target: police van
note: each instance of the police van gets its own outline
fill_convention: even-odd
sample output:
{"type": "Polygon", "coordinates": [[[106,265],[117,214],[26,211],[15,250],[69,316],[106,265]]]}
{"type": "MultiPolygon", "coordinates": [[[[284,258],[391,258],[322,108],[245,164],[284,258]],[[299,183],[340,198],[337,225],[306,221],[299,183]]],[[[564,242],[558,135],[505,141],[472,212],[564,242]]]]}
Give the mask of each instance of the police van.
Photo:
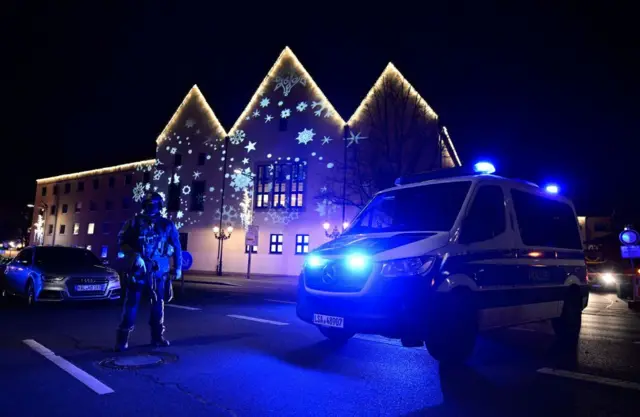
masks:
{"type": "Polygon", "coordinates": [[[378,193],[339,237],[317,248],[307,256],[298,284],[297,314],[299,318],[318,327],[324,336],[339,343],[345,342],[357,333],[375,334],[401,340],[404,346],[426,346],[431,355],[439,361],[463,361],[471,355],[478,331],[551,319],[556,334],[562,342],[576,343],[580,332],[581,313],[589,301],[585,262],[576,214],[571,201],[559,195],[556,186],[541,188],[532,183],[493,175],[495,169],[489,162],[476,163],[471,169],[462,167],[398,178],[395,187],[378,193]]]}

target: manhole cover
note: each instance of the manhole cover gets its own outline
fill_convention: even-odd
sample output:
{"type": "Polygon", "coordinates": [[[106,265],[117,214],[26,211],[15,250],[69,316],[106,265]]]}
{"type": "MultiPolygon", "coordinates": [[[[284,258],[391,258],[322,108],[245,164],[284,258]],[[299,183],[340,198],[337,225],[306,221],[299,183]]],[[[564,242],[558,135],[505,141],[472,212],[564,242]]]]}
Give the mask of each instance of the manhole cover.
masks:
{"type": "Polygon", "coordinates": [[[177,361],[178,357],[172,354],[161,352],[151,352],[147,353],[131,353],[105,359],[99,362],[99,365],[109,368],[122,370],[123,369],[137,369],[154,367],[177,361]]]}

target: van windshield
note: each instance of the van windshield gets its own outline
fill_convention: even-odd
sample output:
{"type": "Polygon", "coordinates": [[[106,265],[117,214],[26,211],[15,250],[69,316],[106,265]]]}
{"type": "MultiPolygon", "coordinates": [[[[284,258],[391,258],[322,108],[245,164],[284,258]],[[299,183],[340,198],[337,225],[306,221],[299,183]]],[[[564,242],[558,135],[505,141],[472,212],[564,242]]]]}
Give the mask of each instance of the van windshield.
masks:
{"type": "Polygon", "coordinates": [[[471,181],[458,181],[456,182],[442,183],[392,190],[376,196],[360,213],[344,234],[380,233],[389,232],[422,231],[449,231],[453,226],[471,185],[471,181]]]}

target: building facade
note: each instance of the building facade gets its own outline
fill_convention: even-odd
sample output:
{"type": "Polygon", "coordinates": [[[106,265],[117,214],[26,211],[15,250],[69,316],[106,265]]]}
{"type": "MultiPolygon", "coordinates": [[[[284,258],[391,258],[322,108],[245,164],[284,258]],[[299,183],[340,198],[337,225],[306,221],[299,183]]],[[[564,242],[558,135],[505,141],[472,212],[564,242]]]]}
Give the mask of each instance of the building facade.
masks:
{"type": "Polygon", "coordinates": [[[179,229],[183,246],[193,257],[193,271],[215,271],[219,262],[219,247],[222,243],[222,268],[224,272],[241,273],[246,271],[248,252],[252,250],[252,271],[259,274],[298,275],[306,253],[328,240],[323,223],[340,228],[353,217],[374,191],[392,175],[461,165],[446,129],[438,126],[436,114],[390,63],[349,121],[343,119],[290,49],[284,49],[234,125],[226,131],[196,85],[191,89],[156,141],[155,159],[104,169],[37,180],[36,207],[43,207],[35,219],[33,240],[45,244],[77,245],[91,248],[97,255],[109,258],[115,255],[115,237],[122,222],[135,213],[145,192],[151,190],[159,192],[167,205],[162,214],[173,221],[179,229]],[[394,143],[406,142],[409,146],[388,148],[386,153],[400,160],[411,159],[412,165],[398,171],[391,170],[382,182],[374,174],[399,164],[379,157],[381,144],[390,138],[378,129],[372,111],[381,92],[390,85],[400,88],[409,98],[406,105],[415,123],[409,123],[398,117],[407,128],[402,137],[392,138],[394,143]],[[245,231],[250,224],[259,228],[259,245],[250,248],[245,246],[245,231]],[[214,235],[213,227],[232,231],[223,243],[214,235]],[[367,170],[360,169],[360,165],[375,168],[367,170]]]}

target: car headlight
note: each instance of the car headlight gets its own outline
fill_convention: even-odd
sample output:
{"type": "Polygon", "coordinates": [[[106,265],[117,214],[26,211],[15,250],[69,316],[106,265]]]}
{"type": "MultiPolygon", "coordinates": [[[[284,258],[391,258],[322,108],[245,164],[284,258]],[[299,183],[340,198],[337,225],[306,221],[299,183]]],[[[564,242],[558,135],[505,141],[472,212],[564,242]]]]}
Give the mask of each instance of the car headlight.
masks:
{"type": "Polygon", "coordinates": [[[42,277],[43,281],[51,283],[64,281],[65,277],[61,276],[55,276],[47,275],[43,275],[42,277]]]}
{"type": "Polygon", "coordinates": [[[312,269],[316,269],[324,267],[327,264],[328,260],[317,255],[310,254],[307,258],[305,262],[305,264],[308,268],[312,269]]]}
{"type": "Polygon", "coordinates": [[[381,275],[385,277],[414,276],[425,274],[430,270],[436,258],[427,256],[415,257],[382,262],[381,275]]]}
{"type": "Polygon", "coordinates": [[[602,274],[602,279],[605,284],[611,284],[615,283],[615,276],[611,273],[606,273],[602,274]]]}
{"type": "Polygon", "coordinates": [[[119,281],[119,277],[116,273],[115,275],[112,275],[108,277],[108,280],[112,282],[114,282],[119,281]]]}

